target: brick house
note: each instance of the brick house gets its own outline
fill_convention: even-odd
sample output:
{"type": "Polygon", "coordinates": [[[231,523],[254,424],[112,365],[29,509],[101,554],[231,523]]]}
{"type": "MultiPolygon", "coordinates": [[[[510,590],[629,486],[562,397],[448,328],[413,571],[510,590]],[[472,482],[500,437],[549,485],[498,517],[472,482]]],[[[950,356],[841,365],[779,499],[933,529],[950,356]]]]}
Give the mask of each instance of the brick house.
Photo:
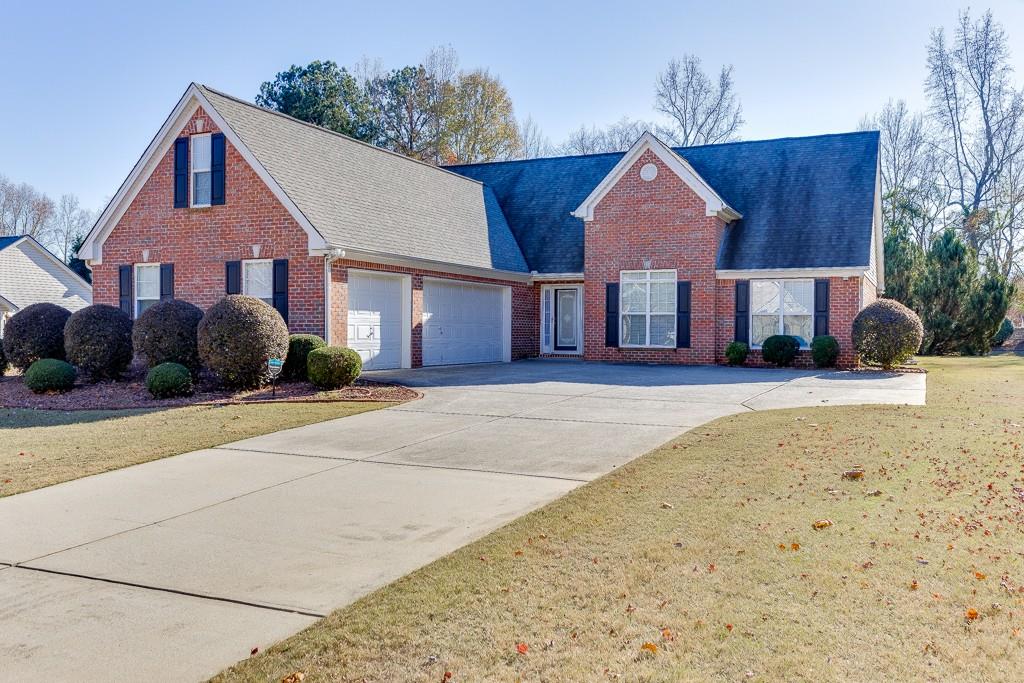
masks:
{"type": "MultiPolygon", "coordinates": [[[[89,234],[78,254],[93,268],[94,302],[118,305],[134,316],[159,299],[177,297],[206,308],[228,292],[260,297],[279,310],[293,332],[315,333],[359,351],[368,369],[512,360],[532,356],[566,356],[605,361],[701,364],[722,363],[725,345],[736,339],[750,343],[752,363],[760,363],[759,343],[772,334],[792,334],[806,347],[815,334],[833,334],[841,344],[841,365],[856,364],[849,336],[854,315],[883,289],[877,132],[865,132],[671,149],[648,132],[625,152],[436,168],[256,106],[192,83],[89,234]]],[[[810,364],[806,349],[797,362],[810,364]]]]}

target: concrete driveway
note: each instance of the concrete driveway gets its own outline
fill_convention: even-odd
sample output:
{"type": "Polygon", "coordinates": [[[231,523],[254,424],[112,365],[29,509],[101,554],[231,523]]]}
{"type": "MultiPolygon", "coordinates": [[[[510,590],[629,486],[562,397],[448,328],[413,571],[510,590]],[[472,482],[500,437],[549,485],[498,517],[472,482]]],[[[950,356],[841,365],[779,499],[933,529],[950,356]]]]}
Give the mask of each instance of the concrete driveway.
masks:
{"type": "Polygon", "coordinates": [[[768,408],[856,403],[924,403],[926,376],[695,367],[627,366],[552,361],[370,373],[422,388],[425,398],[402,406],[293,429],[99,475],[0,500],[0,680],[200,680],[298,630],[322,616],[613,469],[690,428],[727,414],[768,408]]]}

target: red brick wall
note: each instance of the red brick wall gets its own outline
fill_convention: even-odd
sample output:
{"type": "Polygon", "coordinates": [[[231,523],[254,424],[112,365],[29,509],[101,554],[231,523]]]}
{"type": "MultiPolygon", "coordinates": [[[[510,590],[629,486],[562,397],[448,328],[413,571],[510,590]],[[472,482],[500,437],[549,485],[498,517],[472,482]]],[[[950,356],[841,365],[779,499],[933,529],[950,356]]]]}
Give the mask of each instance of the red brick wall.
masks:
{"type": "MultiPolygon", "coordinates": [[[[102,246],[102,263],[93,267],[93,297],[95,303],[118,304],[118,265],[144,263],[142,249],[149,249],[148,262],[175,263],[175,295],[205,309],[225,295],[225,261],[253,258],[252,245],[260,244],[260,258],[289,258],[289,327],[294,332],[324,334],[323,288],[324,269],[322,257],[309,257],[307,235],[229,141],[226,145],[226,200],[224,205],[198,209],[173,207],[173,145],[167,152],[102,246]]],[[[205,120],[204,132],[218,132],[209,116],[199,109],[180,134],[185,135],[195,132],[195,122],[199,117],[205,120]]]]}
{"type": "Polygon", "coordinates": [[[720,234],[724,224],[719,218],[706,216],[705,202],[648,149],[595,207],[594,218],[585,226],[585,356],[588,360],[704,364],[714,363],[720,353],[716,341],[716,291],[715,264],[720,234]],[[605,283],[620,281],[620,271],[644,269],[644,259],[651,259],[651,269],[675,269],[679,280],[691,282],[691,347],[687,349],[657,349],[611,348],[605,346],[605,283]],[[645,163],[654,163],[659,169],[654,181],[646,182],[639,177],[639,170],[645,163]]]}
{"type": "Polygon", "coordinates": [[[347,288],[349,268],[408,274],[412,275],[412,321],[411,352],[413,368],[422,366],[423,281],[425,277],[441,278],[486,284],[503,285],[511,287],[512,360],[539,355],[539,332],[538,321],[539,303],[537,288],[521,282],[454,274],[342,259],[332,262],[331,279],[332,344],[344,346],[347,342],[347,321],[348,301],[347,288]]]}

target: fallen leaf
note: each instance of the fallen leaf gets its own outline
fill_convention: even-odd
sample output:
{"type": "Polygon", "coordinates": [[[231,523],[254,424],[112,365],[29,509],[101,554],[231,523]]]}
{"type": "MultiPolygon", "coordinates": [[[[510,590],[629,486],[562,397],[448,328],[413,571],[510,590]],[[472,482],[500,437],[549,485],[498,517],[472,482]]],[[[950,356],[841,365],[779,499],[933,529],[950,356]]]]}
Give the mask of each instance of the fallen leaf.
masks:
{"type": "Polygon", "coordinates": [[[801,547],[799,543],[795,542],[791,544],[791,549],[794,551],[798,551],[801,547]]]}
{"type": "Polygon", "coordinates": [[[661,508],[664,509],[674,509],[674,505],[670,503],[666,502],[662,502],[661,504],[661,508]]]}
{"type": "Polygon", "coordinates": [[[517,557],[523,556],[524,552],[523,550],[519,549],[514,552],[514,555],[517,557]]]}
{"type": "Polygon", "coordinates": [[[833,525],[832,520],[828,519],[821,519],[812,523],[812,528],[816,530],[821,530],[829,527],[833,525]]]}
{"type": "Polygon", "coordinates": [[[259,647],[253,647],[250,652],[250,656],[255,656],[259,651],[259,647]]]}
{"type": "Polygon", "coordinates": [[[658,650],[657,645],[651,642],[644,642],[641,647],[641,650],[650,652],[652,654],[656,654],[658,650]]]}
{"type": "Polygon", "coordinates": [[[442,681],[448,681],[452,679],[453,675],[454,674],[450,671],[445,671],[443,677],[442,681]]]}
{"type": "Polygon", "coordinates": [[[725,626],[728,631],[730,632],[733,630],[733,626],[731,623],[727,623],[725,626]]]}
{"type": "Polygon", "coordinates": [[[662,628],[661,632],[663,639],[671,641],[673,637],[671,630],[668,628],[662,628]]]}
{"type": "Polygon", "coordinates": [[[985,573],[979,571],[975,571],[974,574],[975,578],[980,581],[980,580],[984,580],[986,578],[986,574],[983,574],[985,573]]]}
{"type": "Polygon", "coordinates": [[[911,581],[910,586],[910,590],[914,591],[919,589],[919,583],[916,579],[911,581]]]}
{"type": "Polygon", "coordinates": [[[842,474],[842,479],[854,480],[858,480],[863,478],[865,473],[863,469],[858,466],[855,466],[849,470],[844,471],[842,474]]]}
{"type": "Polygon", "coordinates": [[[300,671],[299,672],[295,672],[286,676],[281,679],[281,683],[301,683],[305,678],[305,673],[300,671]]]}
{"type": "Polygon", "coordinates": [[[978,611],[974,608],[968,608],[965,612],[965,618],[969,621],[973,621],[978,619],[979,615],[978,611]]]}
{"type": "Polygon", "coordinates": [[[521,655],[526,655],[528,651],[528,646],[525,642],[521,642],[516,645],[516,651],[521,655]]]}

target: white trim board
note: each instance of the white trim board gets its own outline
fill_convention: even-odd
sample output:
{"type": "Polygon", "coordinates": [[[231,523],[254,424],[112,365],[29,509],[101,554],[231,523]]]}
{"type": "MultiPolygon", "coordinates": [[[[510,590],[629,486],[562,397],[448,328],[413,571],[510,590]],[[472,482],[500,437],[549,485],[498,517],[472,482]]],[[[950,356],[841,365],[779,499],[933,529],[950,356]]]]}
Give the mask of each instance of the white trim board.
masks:
{"type": "Polygon", "coordinates": [[[699,196],[705,201],[706,215],[719,217],[728,222],[742,217],[740,213],[727,204],[687,161],[673,151],[649,131],[645,131],[576,210],[571,214],[586,221],[593,220],[595,207],[625,174],[642,154],[649,149],[671,170],[699,196]]]}
{"type": "Polygon", "coordinates": [[[77,255],[92,265],[102,263],[102,244],[120,220],[186,124],[200,107],[209,116],[231,144],[239,153],[307,234],[309,250],[326,248],[327,244],[322,235],[318,232],[276,181],[256,158],[207,98],[197,84],[191,83],[113,198],[108,204],[88,234],[77,255]]]}

